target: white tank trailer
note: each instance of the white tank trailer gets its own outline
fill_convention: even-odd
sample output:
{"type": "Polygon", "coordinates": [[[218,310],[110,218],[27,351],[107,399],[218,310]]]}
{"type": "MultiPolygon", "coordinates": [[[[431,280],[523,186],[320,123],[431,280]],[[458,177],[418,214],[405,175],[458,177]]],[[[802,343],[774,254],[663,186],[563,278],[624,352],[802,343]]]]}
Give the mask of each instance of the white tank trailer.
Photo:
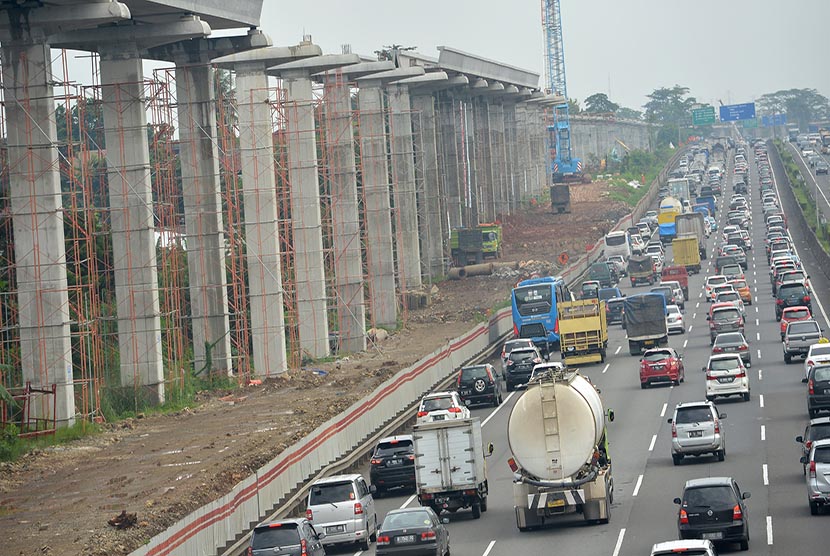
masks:
{"type": "MultiPolygon", "coordinates": [[[[607,451],[606,416],[599,392],[589,380],[574,370],[561,368],[552,363],[546,372],[538,373],[543,364],[534,369],[534,377],[512,409],[508,422],[508,441],[512,456],[508,462],[514,473],[514,505],[518,529],[522,531],[539,527],[565,514],[581,513],[586,521],[593,523],[608,523],[613,496],[613,483],[610,455],[607,451]]],[[[608,420],[613,421],[613,411],[608,411],[608,420]]]]}

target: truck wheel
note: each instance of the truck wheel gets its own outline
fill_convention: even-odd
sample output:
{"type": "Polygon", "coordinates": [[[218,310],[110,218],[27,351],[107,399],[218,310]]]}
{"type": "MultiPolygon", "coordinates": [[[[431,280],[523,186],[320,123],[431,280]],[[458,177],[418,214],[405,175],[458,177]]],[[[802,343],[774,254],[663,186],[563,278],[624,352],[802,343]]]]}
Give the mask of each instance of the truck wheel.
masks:
{"type": "Polygon", "coordinates": [[[606,351],[607,350],[603,349],[600,351],[601,361],[599,362],[604,363],[606,360],[606,351]]]}
{"type": "Polygon", "coordinates": [[[672,454],[672,458],[674,466],[680,465],[681,461],[682,463],[683,456],[681,455],[676,454],[672,454]]]}
{"type": "Polygon", "coordinates": [[[481,507],[478,503],[474,503],[472,506],[472,515],[474,519],[479,519],[481,516],[481,507]]]}
{"type": "Polygon", "coordinates": [[[481,498],[480,506],[481,510],[482,513],[487,511],[487,497],[485,496],[481,498]]]}

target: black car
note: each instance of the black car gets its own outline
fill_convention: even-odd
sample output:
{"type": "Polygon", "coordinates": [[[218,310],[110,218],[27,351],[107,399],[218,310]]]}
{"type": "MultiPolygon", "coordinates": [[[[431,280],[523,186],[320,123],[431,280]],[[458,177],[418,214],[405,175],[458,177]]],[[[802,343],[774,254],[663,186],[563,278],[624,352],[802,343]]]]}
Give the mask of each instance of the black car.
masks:
{"type": "Polygon", "coordinates": [[[449,519],[441,520],[430,507],[416,507],[391,510],[386,516],[377,534],[376,552],[377,556],[402,554],[407,556],[426,555],[444,556],[450,554],[449,532],[444,525],[449,519]]]}
{"type": "Polygon", "coordinates": [[[775,309],[776,321],[780,321],[784,309],[788,307],[799,306],[806,306],[812,311],[811,299],[810,294],[805,285],[801,283],[786,283],[777,288],[775,309]]]}
{"type": "Polygon", "coordinates": [[[414,440],[412,435],[398,435],[381,439],[377,445],[370,461],[370,482],[377,488],[375,496],[380,497],[387,491],[394,488],[414,488],[416,483],[415,472],[414,440]]]}
{"type": "Polygon", "coordinates": [[[678,533],[680,539],[708,539],[715,543],[730,542],[739,543],[741,550],[749,550],[749,538],[748,515],[745,500],[750,497],[750,493],[741,491],[735,480],[729,477],[711,477],[686,481],[682,497],[674,499],[674,503],[680,506],[678,517],[678,533]]]}
{"type": "Polygon", "coordinates": [[[830,411],[830,364],[812,366],[809,372],[802,382],[807,383],[807,401],[808,413],[811,419],[816,417],[822,411],[830,411]]]}
{"type": "Polygon", "coordinates": [[[309,521],[303,518],[293,518],[264,523],[255,527],[252,533],[248,554],[252,556],[261,556],[277,554],[289,556],[325,556],[325,551],[321,541],[325,536],[322,531],[317,532],[309,521]]]}
{"type": "Polygon", "coordinates": [[[459,371],[457,382],[457,389],[462,402],[468,406],[481,403],[488,403],[498,407],[502,400],[501,388],[494,367],[489,364],[483,364],[464,367],[459,371]]]}
{"type": "Polygon", "coordinates": [[[625,298],[619,297],[617,298],[613,298],[606,301],[606,318],[607,324],[612,324],[619,323],[624,325],[623,311],[625,298]]]}
{"type": "Polygon", "coordinates": [[[504,373],[507,391],[510,391],[520,384],[526,384],[532,373],[533,367],[543,361],[539,353],[535,348],[514,350],[508,357],[507,366],[504,373]]]}

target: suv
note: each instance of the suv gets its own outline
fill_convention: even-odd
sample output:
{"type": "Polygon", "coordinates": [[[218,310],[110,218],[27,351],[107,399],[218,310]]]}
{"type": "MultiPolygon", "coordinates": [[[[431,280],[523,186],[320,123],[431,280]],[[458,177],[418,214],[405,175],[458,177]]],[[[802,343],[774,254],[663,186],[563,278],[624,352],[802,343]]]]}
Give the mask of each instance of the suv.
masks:
{"type": "Polygon", "coordinates": [[[606,318],[607,324],[612,324],[619,323],[624,325],[624,307],[625,299],[621,297],[617,298],[613,298],[606,301],[606,318]]]}
{"type": "Polygon", "coordinates": [[[685,371],[682,356],[677,353],[673,348],[667,347],[663,348],[655,348],[647,350],[643,355],[640,361],[640,378],[641,388],[645,389],[653,383],[660,383],[679,384],[685,380],[685,371]]]}
{"type": "Polygon", "coordinates": [[[535,348],[535,345],[531,339],[512,339],[506,341],[501,352],[502,372],[502,376],[503,376],[507,366],[508,357],[511,352],[516,349],[527,348],[535,348]]]}
{"type": "Polygon", "coordinates": [[[712,349],[712,353],[736,353],[740,355],[744,363],[747,368],[751,367],[751,354],[748,343],[744,336],[741,332],[729,332],[718,335],[712,349]]]}
{"type": "Polygon", "coordinates": [[[718,354],[710,356],[707,366],[702,369],[706,374],[706,399],[710,401],[719,396],[741,395],[746,402],[750,400],[750,385],[745,366],[739,354],[718,354]]]}
{"type": "Polygon", "coordinates": [[[370,479],[372,484],[376,489],[376,496],[380,497],[389,489],[401,487],[410,488],[416,486],[415,469],[414,440],[412,435],[398,435],[381,439],[377,445],[370,461],[370,479]]]}
{"type": "Polygon", "coordinates": [[[721,307],[713,306],[711,316],[707,316],[707,321],[709,321],[710,337],[710,345],[714,345],[715,341],[719,333],[738,331],[744,333],[744,320],[739,309],[731,303],[721,307]]]}
{"type": "MultiPolygon", "coordinates": [[[[812,444],[817,441],[826,439],[830,439],[830,417],[822,417],[810,420],[806,427],[803,435],[796,436],[795,441],[802,445],[802,456],[809,456],[812,444]]],[[[806,475],[806,465],[802,462],[803,474],[806,475]]]]}
{"type": "Polygon", "coordinates": [[[349,474],[347,475],[337,475],[317,480],[311,486],[307,500],[306,519],[314,524],[316,528],[325,533],[323,544],[328,545],[347,543],[359,543],[361,550],[369,550],[369,543],[376,539],[378,525],[372,493],[377,489],[373,486],[369,487],[361,474],[349,474]]]}
{"type": "MultiPolygon", "coordinates": [[[[459,372],[457,380],[457,387],[462,403],[469,405],[480,403],[489,403],[496,407],[502,402],[502,396],[500,384],[496,377],[495,370],[490,364],[482,364],[462,368],[459,372]]],[[[516,350],[511,353],[511,359],[515,354],[525,350],[516,350]]],[[[466,416],[469,417],[469,411],[466,416]]]]}
{"type": "Polygon", "coordinates": [[[776,292],[776,303],[775,307],[776,321],[780,321],[783,309],[794,306],[805,306],[812,311],[811,298],[805,285],[798,283],[787,283],[780,286],[776,292]]]}
{"type": "Polygon", "coordinates": [[[830,411],[830,364],[812,366],[808,376],[801,380],[808,384],[807,393],[807,401],[808,413],[811,419],[816,417],[820,411],[830,411]]]}
{"type": "Polygon", "coordinates": [[[751,497],[749,492],[742,492],[735,480],[730,477],[711,477],[690,480],[685,483],[682,498],[674,498],[674,503],[680,506],[678,517],[678,534],[681,539],[699,538],[719,542],[739,542],[741,550],[749,550],[749,540],[748,512],[744,501],[751,497]]]}
{"type": "Polygon", "coordinates": [[[252,533],[248,554],[252,556],[270,556],[277,553],[288,556],[325,556],[325,551],[321,540],[325,538],[324,532],[317,532],[309,521],[303,518],[293,518],[264,523],[255,527],[252,533]]]}
{"type": "Polygon", "coordinates": [[[417,423],[425,423],[458,419],[468,419],[470,416],[470,411],[459,396],[458,392],[433,392],[423,397],[420,403],[416,417],[417,423]]]}
{"type": "Polygon", "coordinates": [[[658,286],[668,286],[672,288],[674,292],[674,297],[678,302],[677,304],[682,311],[685,311],[685,307],[686,295],[680,282],[676,280],[662,280],[658,286]]]}
{"type": "Polygon", "coordinates": [[[539,351],[535,348],[515,350],[509,354],[505,375],[506,389],[510,391],[520,384],[526,383],[531,375],[534,366],[542,362],[542,358],[539,351]]]}
{"type": "Polygon", "coordinates": [[[802,356],[806,358],[811,345],[818,343],[821,338],[822,330],[816,320],[805,320],[792,322],[788,324],[785,330],[783,344],[783,355],[785,364],[791,364],[793,356],[802,356]]]}
{"type": "Polygon", "coordinates": [[[813,443],[807,456],[802,456],[800,461],[809,471],[806,481],[809,507],[812,515],[817,515],[821,507],[830,504],[830,439],[824,439],[813,443]]]}
{"type": "Polygon", "coordinates": [[[726,450],[726,436],[725,429],[720,426],[720,419],[726,419],[726,414],[719,412],[717,406],[710,401],[680,403],[676,406],[673,418],[669,418],[667,422],[672,425],[671,455],[674,465],[679,465],[685,456],[690,455],[697,456],[710,453],[717,457],[719,461],[724,461],[726,450]]]}

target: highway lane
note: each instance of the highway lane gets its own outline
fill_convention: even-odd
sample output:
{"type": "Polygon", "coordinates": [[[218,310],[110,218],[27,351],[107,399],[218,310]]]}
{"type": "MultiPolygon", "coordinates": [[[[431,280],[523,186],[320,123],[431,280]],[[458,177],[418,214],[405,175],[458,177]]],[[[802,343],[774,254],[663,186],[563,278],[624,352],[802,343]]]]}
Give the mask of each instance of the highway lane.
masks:
{"type": "MultiPolygon", "coordinates": [[[[784,142],[794,159],[799,165],[811,195],[816,201],[817,205],[825,219],[830,222],[830,174],[824,174],[816,175],[813,169],[802,155],[796,143],[784,142]]],[[[830,165],[830,156],[819,154],[830,165]]]]}
{"type": "MultiPolygon", "coordinates": [[[[823,553],[827,535],[820,520],[828,517],[810,517],[794,436],[801,433],[807,420],[801,362],[784,365],[763,247],[763,222],[757,190],[757,173],[754,167],[751,192],[754,250],[746,276],[754,281],[754,304],[748,307],[746,332],[753,351],[753,365],[750,370],[752,393],[750,402],[726,399],[716,402],[728,416],[724,423],[728,438],[726,462],[718,462],[713,458],[697,458],[674,467],[670,457],[670,426],[666,422],[677,402],[704,399],[704,375],[700,371],[710,352],[706,314],[710,305],[700,298],[705,273],[691,278],[686,311],[688,333],[670,336],[670,344],[684,354],[687,380],[683,385],[640,390],[638,378],[639,358],[629,356],[624,331],[613,325],[609,331],[608,365],[592,365],[582,369],[601,389],[605,405],[614,409],[618,418],[609,426],[615,483],[611,520],[608,525],[584,525],[580,516],[568,517],[543,530],[521,533],[516,529],[512,497],[512,476],[505,462],[510,455],[505,433],[508,414],[520,392],[515,393],[493,416],[491,407],[472,411],[484,421],[484,442],[494,442],[496,452],[487,460],[491,491],[488,512],[478,521],[463,511],[449,517],[453,553],[464,555],[506,555],[518,550],[532,554],[556,552],[607,555],[647,554],[654,542],[676,538],[676,507],[672,502],[687,479],[712,475],[734,475],[743,489],[752,493],[749,505],[751,540],[749,554],[823,553]]],[[[390,509],[415,502],[408,493],[377,501],[379,519],[390,509]]],[[[805,265],[813,278],[814,290],[826,299],[827,285],[807,257],[805,265]]],[[[623,288],[628,294],[648,288],[631,289],[624,280],[623,288]]],[[[721,221],[725,213],[722,197],[718,217],[721,221]]],[[[715,240],[714,234],[708,245],[711,254],[715,240]]]]}

